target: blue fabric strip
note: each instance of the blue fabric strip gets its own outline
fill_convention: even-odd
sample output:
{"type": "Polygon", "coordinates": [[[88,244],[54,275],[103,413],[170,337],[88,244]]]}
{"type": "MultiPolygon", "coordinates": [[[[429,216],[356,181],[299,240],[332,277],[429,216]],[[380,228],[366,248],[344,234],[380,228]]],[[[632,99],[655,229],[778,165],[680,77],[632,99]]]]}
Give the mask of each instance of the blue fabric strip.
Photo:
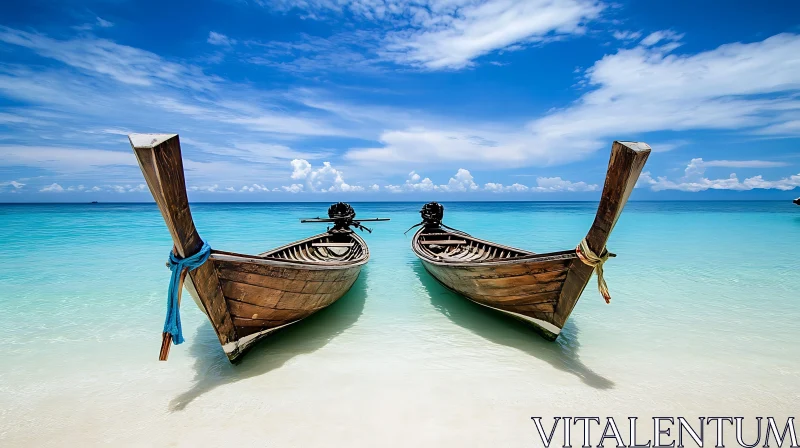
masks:
{"type": "Polygon", "coordinates": [[[204,242],[202,248],[198,252],[193,255],[183,259],[178,258],[171,250],[170,254],[168,264],[170,270],[172,271],[168,293],[167,308],[166,318],[163,331],[170,333],[174,344],[180,344],[184,342],[182,331],[178,300],[180,288],[180,276],[183,269],[193,270],[205,263],[210,254],[211,249],[207,242],[204,242]]]}

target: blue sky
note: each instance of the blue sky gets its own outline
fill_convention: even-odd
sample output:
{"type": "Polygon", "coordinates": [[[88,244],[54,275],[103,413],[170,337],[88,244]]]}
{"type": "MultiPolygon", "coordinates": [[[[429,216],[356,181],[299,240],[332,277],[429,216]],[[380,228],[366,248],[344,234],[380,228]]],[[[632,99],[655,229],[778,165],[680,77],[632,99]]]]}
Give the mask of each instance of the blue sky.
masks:
{"type": "Polygon", "coordinates": [[[133,132],[180,133],[191,199],[207,201],[376,200],[590,200],[599,197],[612,140],[645,141],[654,149],[633,199],[782,199],[797,196],[800,188],[800,6],[797,2],[679,1],[616,2],[587,0],[290,0],[163,2],[112,0],[88,2],[22,1],[0,5],[0,201],[150,201],[125,134],[133,132]]]}

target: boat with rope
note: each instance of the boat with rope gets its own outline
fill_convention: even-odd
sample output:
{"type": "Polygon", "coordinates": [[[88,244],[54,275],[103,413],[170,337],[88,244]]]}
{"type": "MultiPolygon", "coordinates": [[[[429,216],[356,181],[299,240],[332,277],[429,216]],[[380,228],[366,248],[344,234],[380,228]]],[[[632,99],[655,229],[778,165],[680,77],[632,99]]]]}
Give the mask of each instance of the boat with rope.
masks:
{"type": "Polygon", "coordinates": [[[444,207],[436,202],[426,204],[421,211],[422,221],[412,240],[412,250],[432,276],[448,288],[476,303],[512,316],[532,325],[545,339],[556,340],[593,273],[597,273],[599,290],[608,304],[611,298],[603,276],[603,262],[616,255],[607,252],[606,243],[637,181],[651,150],[646,143],[614,141],[603,190],[594,222],[586,236],[576,248],[558,252],[536,253],[483,240],[443,224],[444,207]]]}
{"type": "Polygon", "coordinates": [[[356,220],[355,210],[347,203],[333,204],[328,211],[328,217],[305,219],[300,221],[332,224],[326,232],[259,254],[251,255],[212,249],[200,238],[192,217],[187,196],[179,138],[177,134],[131,134],[129,139],[148,186],[160,210],[174,243],[168,264],[172,272],[168,298],[168,308],[159,359],[166,360],[172,343],[182,343],[179,309],[182,287],[186,288],[200,309],[206,314],[214,329],[225,353],[231,362],[237,361],[255,342],[277,330],[297,322],[334,303],[350,289],[370,257],[367,243],[352,229],[369,230],[361,222],[389,220],[384,218],[356,220]]]}

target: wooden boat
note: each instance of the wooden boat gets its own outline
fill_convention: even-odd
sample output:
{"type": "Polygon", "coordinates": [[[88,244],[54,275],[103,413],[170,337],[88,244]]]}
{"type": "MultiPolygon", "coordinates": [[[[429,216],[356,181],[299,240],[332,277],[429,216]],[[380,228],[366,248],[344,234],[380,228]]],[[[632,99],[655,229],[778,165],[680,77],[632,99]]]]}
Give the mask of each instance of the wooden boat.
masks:
{"type": "Polygon", "coordinates": [[[557,252],[539,254],[476,238],[442,224],[443,207],[435,203],[428,204],[422,209],[423,223],[412,239],[412,249],[428,272],[445,286],[476,303],[507,314],[531,324],[540,333],[549,340],[556,339],[590,279],[595,264],[599,262],[598,277],[602,280],[602,263],[609,255],[604,247],[650,153],[650,147],[644,143],[628,142],[614,142],[604,187],[595,219],[584,241],[578,248],[557,252]]]}
{"type": "MultiPolygon", "coordinates": [[[[352,286],[370,255],[367,245],[350,227],[362,227],[360,222],[373,220],[354,220],[355,214],[347,204],[338,203],[330,208],[335,213],[349,209],[350,215],[339,214],[326,219],[315,218],[303,222],[331,222],[334,226],[325,232],[257,255],[248,255],[212,249],[206,262],[195,269],[181,274],[187,289],[199,307],[208,317],[229,360],[234,362],[256,341],[281,328],[297,322],[330,305],[343,296],[352,286]]],[[[176,134],[131,134],[129,139],[146,181],[172,236],[175,256],[185,258],[199,252],[204,244],[195,227],[188,202],[179,139],[176,134]]],[[[169,350],[171,334],[164,333],[160,358],[165,361],[169,350]]]]}

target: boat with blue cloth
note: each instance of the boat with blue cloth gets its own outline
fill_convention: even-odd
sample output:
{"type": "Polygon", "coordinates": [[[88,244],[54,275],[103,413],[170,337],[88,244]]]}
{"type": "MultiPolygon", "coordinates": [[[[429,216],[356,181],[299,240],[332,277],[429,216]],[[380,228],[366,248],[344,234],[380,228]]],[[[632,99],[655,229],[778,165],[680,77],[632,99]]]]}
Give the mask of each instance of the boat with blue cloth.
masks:
{"type": "Polygon", "coordinates": [[[179,137],[175,134],[130,134],[129,139],[148,186],[161,212],[174,244],[168,265],[173,271],[168,297],[168,311],[162,338],[160,360],[166,360],[172,343],[182,343],[179,309],[181,291],[184,285],[211,323],[230,362],[237,361],[255,342],[277,330],[297,322],[334,303],[350,289],[370,257],[367,244],[353,229],[369,230],[360,223],[368,221],[383,221],[388,219],[355,219],[355,212],[349,204],[339,203],[330,206],[327,218],[304,219],[300,222],[317,222],[333,224],[327,231],[260,254],[250,255],[213,249],[200,238],[191,214],[186,189],[179,137]]]}

